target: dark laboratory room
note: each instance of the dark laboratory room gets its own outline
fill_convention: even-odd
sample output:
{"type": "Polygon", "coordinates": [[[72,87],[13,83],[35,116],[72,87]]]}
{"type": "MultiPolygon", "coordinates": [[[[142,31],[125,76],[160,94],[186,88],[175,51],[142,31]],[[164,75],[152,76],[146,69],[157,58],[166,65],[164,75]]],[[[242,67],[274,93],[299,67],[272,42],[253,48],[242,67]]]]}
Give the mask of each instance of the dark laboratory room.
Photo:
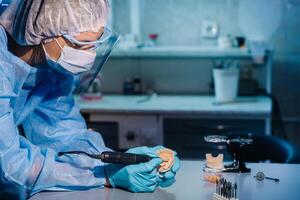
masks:
{"type": "Polygon", "coordinates": [[[60,0],[0,0],[0,199],[9,200],[120,200],[197,200],[201,199],[224,200],[300,200],[300,1],[299,0],[60,0]]]}

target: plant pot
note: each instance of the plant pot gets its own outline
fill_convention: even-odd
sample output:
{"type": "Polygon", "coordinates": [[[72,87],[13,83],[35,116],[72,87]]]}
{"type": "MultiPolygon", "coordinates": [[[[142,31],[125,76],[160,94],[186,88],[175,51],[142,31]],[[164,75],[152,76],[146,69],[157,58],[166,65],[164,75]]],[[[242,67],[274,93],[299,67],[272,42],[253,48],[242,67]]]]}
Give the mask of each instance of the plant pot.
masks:
{"type": "Polygon", "coordinates": [[[214,69],[213,72],[215,90],[215,94],[217,102],[231,102],[236,100],[238,90],[239,70],[240,69],[214,69]]]}

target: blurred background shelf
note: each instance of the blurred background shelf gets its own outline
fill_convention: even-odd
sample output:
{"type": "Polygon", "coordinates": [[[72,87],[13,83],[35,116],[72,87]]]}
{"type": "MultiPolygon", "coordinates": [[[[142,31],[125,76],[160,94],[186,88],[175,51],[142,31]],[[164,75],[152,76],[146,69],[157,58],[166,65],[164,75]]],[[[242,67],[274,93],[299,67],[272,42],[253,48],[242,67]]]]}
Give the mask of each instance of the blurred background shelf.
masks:
{"type": "Polygon", "coordinates": [[[151,98],[145,95],[135,95],[131,96],[121,95],[104,95],[101,100],[89,101],[85,101],[77,97],[76,100],[80,108],[82,113],[90,113],[111,114],[115,113],[128,114],[179,114],[194,114],[208,116],[218,117],[218,116],[238,118],[259,118],[261,119],[270,117],[272,109],[272,102],[270,98],[265,96],[249,97],[240,97],[234,102],[219,105],[215,103],[215,96],[185,95],[161,95],[151,98]]]}
{"type": "Polygon", "coordinates": [[[126,49],[115,49],[112,53],[111,57],[114,58],[133,57],[150,58],[155,57],[161,58],[165,57],[170,58],[170,57],[177,58],[235,58],[244,59],[251,58],[251,51],[247,48],[224,48],[204,46],[159,46],[155,47],[136,48],[126,49]]]}

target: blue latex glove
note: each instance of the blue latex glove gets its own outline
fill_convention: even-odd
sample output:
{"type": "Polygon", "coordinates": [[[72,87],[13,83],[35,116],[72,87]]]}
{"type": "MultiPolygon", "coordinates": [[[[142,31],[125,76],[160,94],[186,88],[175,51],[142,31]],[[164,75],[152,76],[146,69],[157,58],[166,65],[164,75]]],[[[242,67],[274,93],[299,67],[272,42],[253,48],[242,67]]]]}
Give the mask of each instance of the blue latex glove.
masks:
{"type": "MultiPolygon", "coordinates": [[[[177,154],[174,150],[174,163],[171,169],[171,170],[168,171],[164,173],[159,173],[157,177],[158,185],[161,187],[168,187],[175,183],[175,177],[177,172],[180,168],[180,161],[178,157],[177,158],[177,154]]],[[[157,155],[157,151],[161,150],[159,149],[163,149],[166,147],[160,146],[155,146],[157,147],[150,148],[148,149],[152,152],[148,152],[147,154],[152,157],[158,156],[157,155]]]]}
{"type": "MultiPolygon", "coordinates": [[[[157,178],[158,186],[163,187],[168,187],[175,183],[175,177],[176,173],[180,168],[180,162],[176,152],[174,150],[174,156],[175,156],[174,160],[174,164],[170,170],[164,173],[159,173],[157,176],[157,178]]],[[[131,153],[133,153],[147,155],[154,158],[158,157],[157,153],[160,149],[164,149],[166,147],[161,146],[158,146],[150,148],[148,147],[139,147],[130,149],[126,152],[131,153]]]]}
{"type": "MultiPolygon", "coordinates": [[[[153,192],[158,185],[157,178],[157,168],[162,161],[160,158],[155,158],[150,161],[146,163],[143,163],[135,165],[129,165],[127,166],[111,164],[105,167],[107,177],[112,187],[119,187],[128,190],[132,192],[153,192]]],[[[135,151],[135,153],[142,153],[139,151],[135,151]]]]}

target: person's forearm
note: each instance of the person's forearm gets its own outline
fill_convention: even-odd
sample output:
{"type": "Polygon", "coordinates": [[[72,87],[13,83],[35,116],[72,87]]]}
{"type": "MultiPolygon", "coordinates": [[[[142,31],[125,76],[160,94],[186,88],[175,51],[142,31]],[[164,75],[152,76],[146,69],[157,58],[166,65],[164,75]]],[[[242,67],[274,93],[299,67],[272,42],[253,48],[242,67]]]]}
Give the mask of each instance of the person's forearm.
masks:
{"type": "Polygon", "coordinates": [[[78,155],[55,157],[56,152],[50,150],[49,148],[46,157],[46,161],[37,181],[32,191],[32,194],[36,193],[43,190],[51,190],[55,191],[70,190],[86,190],[91,188],[100,187],[104,187],[106,184],[106,180],[103,163],[99,161],[86,157],[78,155]]]}

